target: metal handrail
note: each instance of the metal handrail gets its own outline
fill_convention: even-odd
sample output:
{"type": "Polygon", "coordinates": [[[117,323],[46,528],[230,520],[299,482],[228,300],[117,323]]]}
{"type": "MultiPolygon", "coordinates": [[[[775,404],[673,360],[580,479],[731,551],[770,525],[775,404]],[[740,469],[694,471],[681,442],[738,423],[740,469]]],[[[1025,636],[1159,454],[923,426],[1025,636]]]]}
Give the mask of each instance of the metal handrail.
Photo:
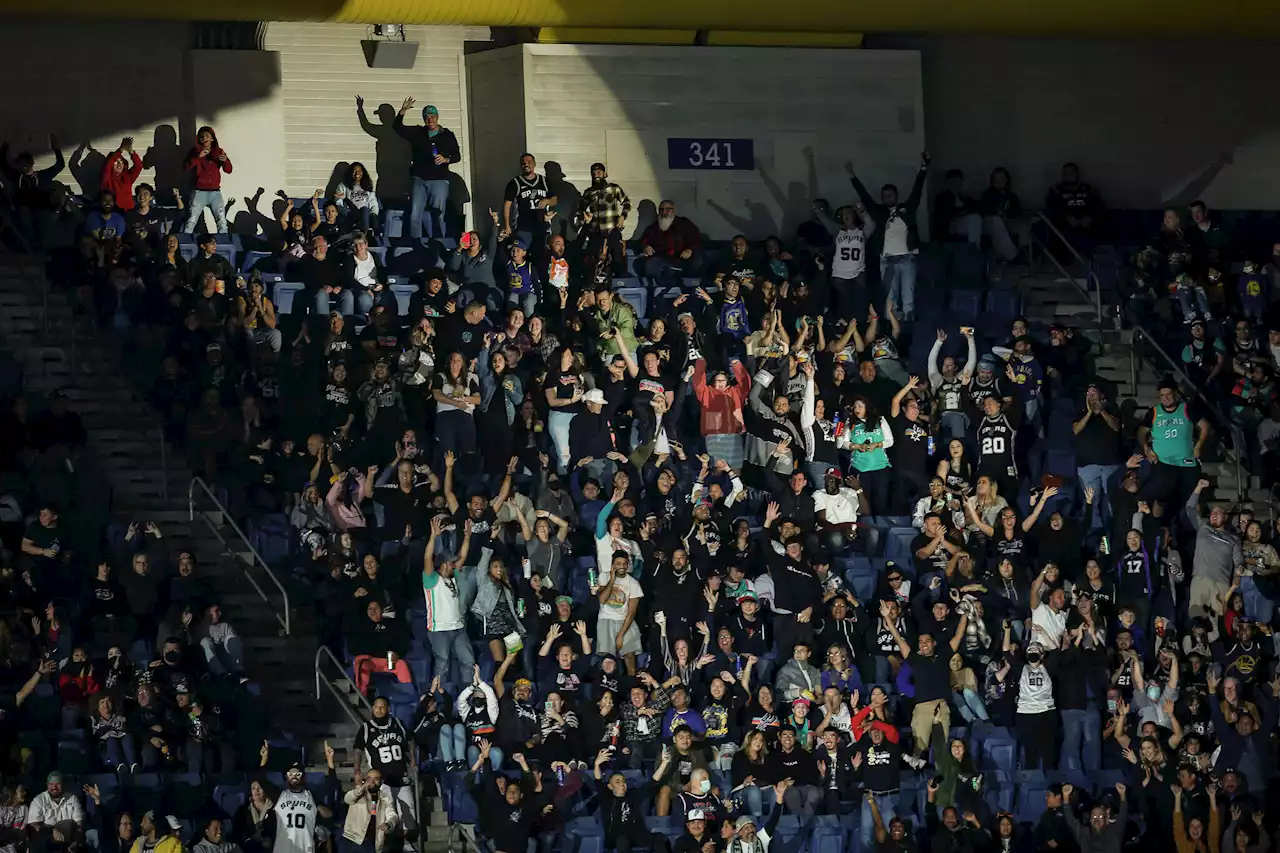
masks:
{"type": "MultiPolygon", "coordinates": [[[[321,699],[321,683],[326,686],[352,722],[358,726],[362,725],[365,720],[355,713],[348,700],[352,693],[344,693],[330,678],[322,676],[321,669],[325,656],[341,671],[345,673],[345,666],[327,646],[321,645],[317,650],[314,660],[315,665],[316,699],[321,699]]],[[[418,785],[418,770],[416,756],[411,755],[408,762],[410,769],[409,782],[415,807],[415,818],[418,828],[418,837],[417,848],[420,852],[426,836],[425,828],[421,818],[422,811],[418,785]]],[[[357,690],[354,694],[371,718],[373,710],[371,702],[357,690]]],[[[412,738],[407,738],[406,747],[412,750],[417,750],[412,738]]]]}
{"type": "Polygon", "coordinates": [[[1089,294],[1089,288],[1082,287],[1076,279],[1057,259],[1044,243],[1033,236],[1040,243],[1043,251],[1082,295],[1094,302],[1099,330],[1103,327],[1103,312],[1102,308],[1101,283],[1093,268],[1093,263],[1077,250],[1044,213],[1041,211],[1036,214],[1038,221],[1043,223],[1061,242],[1071,253],[1086,271],[1086,279],[1092,283],[1093,294],[1089,294]]]}
{"type": "MultiPolygon", "coordinates": [[[[258,565],[263,569],[279,591],[283,599],[283,614],[276,613],[276,618],[281,625],[286,636],[291,633],[290,605],[288,592],[267,563],[256,550],[211,489],[200,477],[193,477],[188,490],[189,520],[194,521],[196,515],[195,504],[197,484],[221,512],[224,520],[241,540],[258,565]]],[[[244,571],[247,578],[264,601],[271,605],[270,599],[251,573],[250,564],[245,566],[244,571]]],[[[206,523],[225,549],[229,547],[227,540],[207,516],[203,516],[206,523]]]]}
{"type": "MultiPolygon", "coordinates": [[[[1177,378],[1182,387],[1189,387],[1194,389],[1195,395],[1208,412],[1216,414],[1221,424],[1225,424],[1230,438],[1229,448],[1234,461],[1237,502],[1243,501],[1244,492],[1242,476],[1242,458],[1245,448],[1243,431],[1227,417],[1220,410],[1203,392],[1189,376],[1172,358],[1145,327],[1130,318],[1129,322],[1135,336],[1135,341],[1140,340],[1150,346],[1164,364],[1164,369],[1177,378]]],[[[1131,356],[1136,357],[1134,349],[1131,345],[1131,356]]]]}

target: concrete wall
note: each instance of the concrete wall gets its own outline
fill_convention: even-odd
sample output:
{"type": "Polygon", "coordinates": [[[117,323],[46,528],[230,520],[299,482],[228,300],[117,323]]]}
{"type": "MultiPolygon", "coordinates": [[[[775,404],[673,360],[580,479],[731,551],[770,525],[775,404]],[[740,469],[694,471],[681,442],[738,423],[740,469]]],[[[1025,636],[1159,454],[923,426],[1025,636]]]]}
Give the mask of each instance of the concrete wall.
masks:
{"type": "Polygon", "coordinates": [[[964,169],[970,190],[985,188],[991,168],[1001,164],[1010,170],[1024,202],[1038,207],[1064,161],[1074,159],[1110,206],[1154,208],[1172,200],[1185,204],[1197,196],[1222,209],[1274,209],[1280,196],[1280,111],[1273,96],[1280,86],[1280,67],[1275,44],[1210,41],[926,37],[898,38],[880,36],[868,40],[871,45],[919,50],[922,59],[927,137],[937,171],[954,165],[964,169]]]}
{"type": "Polygon", "coordinates": [[[469,123],[466,115],[464,40],[489,40],[488,28],[444,27],[407,27],[407,39],[420,44],[413,69],[370,69],[367,64],[359,41],[369,37],[366,25],[273,23],[268,29],[265,47],[280,54],[286,166],[278,183],[294,196],[308,196],[317,189],[330,190],[350,161],[361,161],[375,178],[377,191],[385,199],[408,198],[408,147],[391,129],[392,119],[405,97],[415,97],[418,106],[406,117],[409,124],[421,124],[421,108],[431,103],[439,109],[441,124],[456,133],[464,159],[452,168],[459,179],[458,194],[468,192],[472,182],[469,123]],[[362,126],[357,117],[354,97],[363,95],[368,123],[362,126]]]}
{"type": "MultiPolygon", "coordinates": [[[[709,235],[724,239],[741,231],[756,237],[777,233],[790,237],[809,212],[811,198],[823,194],[837,203],[853,199],[843,164],[851,158],[869,182],[911,183],[925,136],[918,55],[908,51],[540,45],[522,45],[493,53],[523,55],[522,86],[516,78],[494,79],[486,84],[524,93],[524,147],[578,190],[588,185],[590,164],[602,160],[638,208],[627,224],[628,234],[645,226],[659,200],[669,197],[709,235]],[[752,139],[756,169],[747,171],[697,171],[668,169],[667,138],[752,139]]],[[[517,167],[509,161],[501,181],[484,180],[485,193],[500,189],[517,167]]],[[[492,113],[475,110],[471,118],[479,136],[492,113]]],[[[481,80],[472,79],[473,102],[479,101],[481,80]]],[[[496,202],[487,195],[478,199],[483,205],[496,202]]],[[[561,190],[562,203],[573,192],[561,190]]]]}

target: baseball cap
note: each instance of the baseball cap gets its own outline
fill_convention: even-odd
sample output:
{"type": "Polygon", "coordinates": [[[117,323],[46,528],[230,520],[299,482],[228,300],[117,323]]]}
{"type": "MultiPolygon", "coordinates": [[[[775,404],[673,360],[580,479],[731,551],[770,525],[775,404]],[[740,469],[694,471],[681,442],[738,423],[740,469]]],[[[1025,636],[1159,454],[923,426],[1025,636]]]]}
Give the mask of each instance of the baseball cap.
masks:
{"type": "Polygon", "coordinates": [[[701,809],[691,809],[686,816],[686,821],[705,820],[705,812],[701,809]]]}
{"type": "Polygon", "coordinates": [[[608,172],[604,164],[600,162],[595,162],[590,166],[590,171],[594,171],[598,170],[608,172]]]}
{"type": "Polygon", "coordinates": [[[512,247],[527,251],[529,249],[528,240],[522,237],[515,239],[512,247]]]}
{"type": "Polygon", "coordinates": [[[438,116],[439,112],[436,106],[432,105],[425,105],[422,111],[423,116],[432,115],[438,116]]]}
{"type": "Polygon", "coordinates": [[[838,479],[842,476],[839,468],[834,466],[827,469],[825,473],[825,478],[834,478],[838,479]]]}
{"type": "Polygon", "coordinates": [[[752,601],[758,602],[758,594],[753,590],[747,590],[739,596],[739,601],[751,600],[752,601]]]}
{"type": "Polygon", "coordinates": [[[532,683],[530,679],[521,677],[523,678],[517,678],[512,687],[517,688],[524,687],[528,687],[532,688],[532,683]]]}
{"type": "Polygon", "coordinates": [[[557,604],[562,603],[566,603],[572,605],[573,601],[572,597],[565,595],[561,595],[556,597],[555,602],[557,604]]]}
{"type": "Polygon", "coordinates": [[[755,821],[750,815],[743,815],[737,819],[734,825],[735,831],[738,831],[747,826],[755,826],[755,821]]]}
{"type": "Polygon", "coordinates": [[[46,784],[57,783],[61,784],[63,781],[63,777],[60,771],[54,770],[49,773],[46,777],[46,784]]]}
{"type": "Polygon", "coordinates": [[[605,396],[602,390],[598,389],[589,390],[583,397],[583,401],[587,403],[600,404],[605,404],[605,396]]]}
{"type": "Polygon", "coordinates": [[[998,365],[998,361],[997,357],[991,354],[987,354],[980,357],[978,366],[980,370],[994,371],[998,365]]]}

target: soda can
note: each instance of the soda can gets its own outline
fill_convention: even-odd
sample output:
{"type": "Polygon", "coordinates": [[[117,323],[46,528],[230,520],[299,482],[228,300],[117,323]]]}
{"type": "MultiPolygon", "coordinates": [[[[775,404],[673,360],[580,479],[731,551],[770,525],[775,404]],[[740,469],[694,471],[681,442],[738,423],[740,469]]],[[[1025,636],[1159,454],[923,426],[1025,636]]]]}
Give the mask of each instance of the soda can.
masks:
{"type": "Polygon", "coordinates": [[[1101,539],[1100,548],[1101,553],[1108,556],[1111,552],[1108,536],[1104,535],[1101,539]]]}

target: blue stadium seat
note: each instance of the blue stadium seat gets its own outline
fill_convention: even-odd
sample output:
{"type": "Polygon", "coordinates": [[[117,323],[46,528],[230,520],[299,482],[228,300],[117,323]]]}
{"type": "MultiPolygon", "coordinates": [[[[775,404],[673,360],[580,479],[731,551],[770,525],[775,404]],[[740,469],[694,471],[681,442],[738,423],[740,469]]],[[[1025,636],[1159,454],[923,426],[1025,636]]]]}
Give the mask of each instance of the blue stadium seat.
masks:
{"type": "Polygon", "coordinates": [[[274,299],[278,313],[283,314],[293,313],[294,296],[304,290],[304,284],[295,282],[280,282],[275,287],[275,294],[274,299]]]}
{"type": "Polygon", "coordinates": [[[399,316],[406,316],[409,311],[410,299],[417,290],[417,288],[410,284],[396,284],[391,286],[391,292],[396,297],[398,312],[399,316]]]}
{"type": "Polygon", "coordinates": [[[629,303],[635,310],[638,318],[644,320],[647,316],[649,293],[648,289],[639,283],[639,279],[615,279],[613,283],[614,293],[629,303]]]}
{"type": "Polygon", "coordinates": [[[986,296],[986,316],[999,319],[1007,324],[1022,313],[1022,301],[1020,296],[1015,290],[991,290],[986,296]]]}
{"type": "Polygon", "coordinates": [[[988,769],[997,769],[1012,773],[1016,767],[1017,759],[1017,743],[1011,740],[988,739],[984,741],[982,750],[983,766],[988,769]]]}
{"type": "Polygon", "coordinates": [[[982,306],[983,296],[981,292],[969,290],[955,290],[951,292],[949,303],[951,315],[955,321],[968,325],[976,320],[982,313],[982,306]]]}
{"type": "Polygon", "coordinates": [[[910,527],[895,527],[888,530],[887,536],[881,536],[884,543],[884,556],[904,571],[908,571],[914,576],[914,566],[913,555],[911,551],[911,542],[920,532],[910,527]]]}
{"type": "Polygon", "coordinates": [[[240,269],[241,272],[247,274],[252,270],[255,264],[264,259],[272,257],[272,253],[254,250],[243,253],[240,269]]]}
{"type": "Polygon", "coordinates": [[[239,785],[220,784],[214,787],[213,799],[227,816],[233,816],[235,812],[245,801],[247,797],[246,789],[239,785]]]}
{"type": "Polygon", "coordinates": [[[1016,813],[1020,821],[1026,821],[1035,824],[1046,809],[1045,798],[1047,783],[1018,784],[1016,798],[1016,813]]]}
{"type": "Polygon", "coordinates": [[[856,598],[863,603],[869,601],[874,594],[877,581],[877,574],[863,572],[853,569],[845,576],[856,598]]]}
{"type": "Polygon", "coordinates": [[[1074,452],[1067,450],[1058,450],[1050,449],[1046,455],[1045,462],[1045,473],[1054,474],[1075,480],[1077,472],[1076,460],[1074,452]]]}

